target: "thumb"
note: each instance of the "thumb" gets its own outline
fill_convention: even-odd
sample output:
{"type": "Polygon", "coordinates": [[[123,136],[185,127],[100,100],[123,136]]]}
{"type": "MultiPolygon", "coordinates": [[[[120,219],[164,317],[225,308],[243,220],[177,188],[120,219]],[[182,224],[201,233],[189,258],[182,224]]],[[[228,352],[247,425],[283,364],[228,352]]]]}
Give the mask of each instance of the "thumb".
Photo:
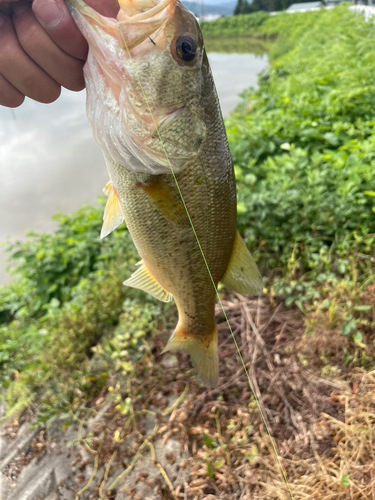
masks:
{"type": "MultiPolygon", "coordinates": [[[[86,60],[88,47],[84,38],[76,26],[66,6],[64,0],[34,0],[32,7],[34,14],[40,23],[51,38],[63,51],[76,58],[86,60]]],[[[110,17],[116,17],[119,7],[117,0],[87,0],[87,4],[103,15],[110,17]]]]}

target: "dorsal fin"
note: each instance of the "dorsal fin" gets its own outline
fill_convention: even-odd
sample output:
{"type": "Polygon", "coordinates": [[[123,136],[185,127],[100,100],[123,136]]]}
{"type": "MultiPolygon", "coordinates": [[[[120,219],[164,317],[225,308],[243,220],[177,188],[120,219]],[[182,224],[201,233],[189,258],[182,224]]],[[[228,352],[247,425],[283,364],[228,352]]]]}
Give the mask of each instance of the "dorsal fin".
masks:
{"type": "Polygon", "coordinates": [[[161,301],[165,302],[169,302],[172,300],[173,296],[162,287],[147,268],[141,260],[140,267],[134,272],[130,278],[123,283],[124,285],[142,290],[156,298],[161,301]]]}
{"type": "Polygon", "coordinates": [[[103,239],[121,224],[124,220],[123,211],[122,213],[121,203],[116,190],[113,185],[112,187],[111,181],[108,181],[103,190],[105,194],[107,194],[108,198],[104,212],[103,219],[103,224],[100,237],[103,239]]]}
{"type": "Polygon", "coordinates": [[[261,276],[255,263],[250,253],[237,230],[232,252],[226,272],[220,281],[229,289],[241,294],[261,294],[263,287],[261,276]]]}

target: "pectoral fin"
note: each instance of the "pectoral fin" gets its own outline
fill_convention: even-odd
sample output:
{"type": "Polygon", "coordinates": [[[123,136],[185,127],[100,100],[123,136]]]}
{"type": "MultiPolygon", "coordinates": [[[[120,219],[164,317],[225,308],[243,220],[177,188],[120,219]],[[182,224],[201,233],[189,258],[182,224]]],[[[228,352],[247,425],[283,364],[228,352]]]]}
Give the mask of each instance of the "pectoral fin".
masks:
{"type": "Polygon", "coordinates": [[[112,182],[109,180],[105,185],[103,188],[103,190],[104,194],[108,197],[110,193],[112,186],[112,182]]]}
{"type": "Polygon", "coordinates": [[[227,288],[241,294],[260,294],[263,288],[261,276],[255,263],[250,253],[240,235],[237,231],[231,256],[227,269],[221,281],[227,288]]]}
{"type": "Polygon", "coordinates": [[[181,200],[178,199],[172,189],[164,180],[162,175],[154,175],[148,184],[138,183],[137,186],[143,190],[148,196],[151,202],[158,211],[169,221],[174,224],[181,226],[189,226],[190,222],[185,208],[181,200]]]}
{"type": "Polygon", "coordinates": [[[168,292],[160,285],[147,268],[141,260],[140,267],[134,272],[130,278],[123,283],[124,285],[142,290],[156,298],[161,301],[166,302],[170,302],[173,298],[171,294],[168,292]]]}
{"type": "Polygon", "coordinates": [[[121,224],[124,220],[121,204],[120,200],[114,186],[113,187],[110,180],[104,187],[103,191],[108,197],[104,213],[103,220],[103,224],[100,237],[103,239],[121,224]]]}

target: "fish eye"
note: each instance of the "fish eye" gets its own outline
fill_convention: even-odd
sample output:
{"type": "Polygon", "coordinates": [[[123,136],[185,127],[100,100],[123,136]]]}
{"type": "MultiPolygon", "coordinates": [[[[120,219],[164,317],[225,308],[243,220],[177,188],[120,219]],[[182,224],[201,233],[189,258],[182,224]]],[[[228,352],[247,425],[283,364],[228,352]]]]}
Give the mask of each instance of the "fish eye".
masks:
{"type": "Polygon", "coordinates": [[[176,52],[179,58],[184,61],[189,62],[193,60],[196,56],[197,52],[197,44],[195,40],[191,36],[187,35],[182,35],[177,39],[175,47],[176,47],[176,52]]]}

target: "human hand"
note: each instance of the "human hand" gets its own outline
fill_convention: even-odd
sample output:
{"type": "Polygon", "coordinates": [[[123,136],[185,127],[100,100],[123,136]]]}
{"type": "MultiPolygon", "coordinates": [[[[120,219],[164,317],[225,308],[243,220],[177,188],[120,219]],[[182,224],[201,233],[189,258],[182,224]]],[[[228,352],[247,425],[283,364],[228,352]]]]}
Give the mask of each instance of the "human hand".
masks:
{"type": "MultiPolygon", "coordinates": [[[[0,105],[11,107],[17,107],[23,103],[25,96],[43,103],[49,103],[54,101],[60,96],[61,86],[74,91],[78,91],[84,89],[84,82],[82,69],[86,59],[88,47],[84,38],[74,23],[63,0],[0,0],[0,105]]],[[[102,14],[111,17],[116,17],[119,8],[116,0],[86,0],[86,3],[102,14]]]]}

